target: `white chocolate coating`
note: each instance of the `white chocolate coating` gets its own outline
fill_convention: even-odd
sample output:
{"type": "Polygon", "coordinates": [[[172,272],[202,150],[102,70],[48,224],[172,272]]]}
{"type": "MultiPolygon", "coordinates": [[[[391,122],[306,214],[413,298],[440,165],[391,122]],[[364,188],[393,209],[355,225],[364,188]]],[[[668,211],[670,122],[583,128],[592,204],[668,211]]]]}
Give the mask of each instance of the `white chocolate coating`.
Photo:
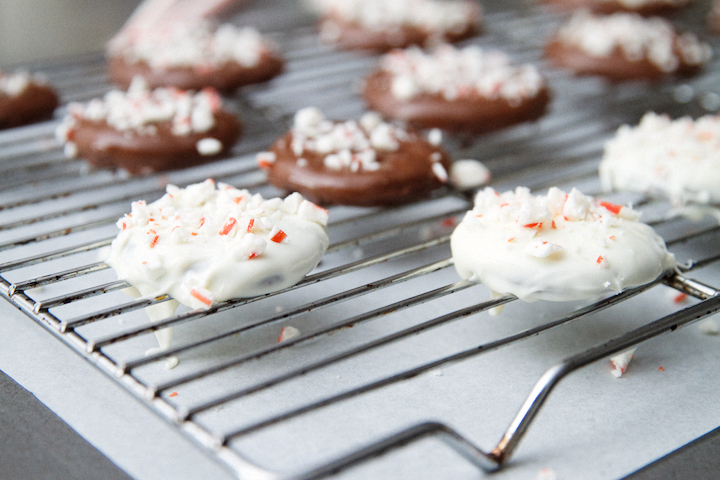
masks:
{"type": "Polygon", "coordinates": [[[578,48],[589,55],[597,57],[608,57],[619,49],[629,61],[638,61],[646,59],[664,72],[672,72],[678,69],[682,62],[688,65],[701,65],[709,60],[712,54],[710,46],[701,41],[692,33],[678,34],[670,22],[660,17],[647,18],[631,13],[617,13],[610,15],[595,15],[587,11],[579,11],[558,31],[558,39],[564,43],[578,48]]]}
{"type": "Polygon", "coordinates": [[[149,205],[142,201],[132,203],[132,213],[117,221],[120,232],[112,244],[111,252],[105,262],[117,272],[119,278],[127,281],[144,296],[152,297],[167,293],[179,302],[191,308],[209,308],[214,304],[234,298],[252,297],[289,287],[297,283],[318,264],[328,245],[326,230],[327,212],[294,193],[284,199],[276,198],[265,200],[258,194],[252,195],[247,191],[220,184],[216,187],[212,179],[183,189],[168,184],[166,195],[149,205]]]}
{"type": "Polygon", "coordinates": [[[483,283],[495,293],[512,294],[525,301],[545,300],[564,301],[587,299],[649,283],[676,266],[676,259],[666,249],[664,242],[649,226],[638,221],[639,214],[630,207],[598,202],[574,189],[568,194],[558,188],[552,187],[546,196],[533,196],[524,186],[500,195],[488,187],[476,195],[474,209],[468,212],[451,236],[451,247],[456,269],[461,276],[483,283]]]}
{"type": "Polygon", "coordinates": [[[614,137],[605,144],[604,156],[599,166],[599,174],[604,190],[628,190],[668,197],[676,206],[687,203],[720,204],[720,117],[708,115],[694,121],[690,116],[672,120],[667,116],[650,112],[645,114],[636,128],[626,125],[619,128],[614,137]]]}

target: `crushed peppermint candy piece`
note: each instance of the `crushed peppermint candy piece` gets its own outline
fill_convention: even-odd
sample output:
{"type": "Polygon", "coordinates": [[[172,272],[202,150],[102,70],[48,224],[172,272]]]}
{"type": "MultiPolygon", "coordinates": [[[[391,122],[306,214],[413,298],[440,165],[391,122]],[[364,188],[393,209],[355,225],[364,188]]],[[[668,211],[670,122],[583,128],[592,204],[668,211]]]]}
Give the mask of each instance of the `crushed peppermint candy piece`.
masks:
{"type": "Polygon", "coordinates": [[[620,378],[625,372],[630,362],[634,358],[634,354],[637,348],[636,347],[614,356],[610,358],[610,362],[613,367],[613,370],[611,370],[611,374],[617,378],[620,378]]]}
{"type": "Polygon", "coordinates": [[[300,336],[301,333],[299,329],[291,326],[286,326],[281,329],[280,335],[277,340],[278,343],[281,343],[290,339],[300,336]]]}
{"type": "Polygon", "coordinates": [[[24,92],[32,82],[36,82],[39,81],[35,79],[26,71],[18,71],[10,74],[4,74],[0,73],[0,95],[6,95],[12,97],[17,96],[24,92]]]}
{"type": "Polygon", "coordinates": [[[192,308],[207,308],[232,298],[255,296],[288,287],[298,282],[317,265],[329,243],[326,232],[327,212],[294,193],[285,198],[265,199],[258,194],[252,195],[247,191],[208,180],[182,189],[168,184],[165,196],[151,204],[141,201],[132,203],[131,212],[116,222],[120,232],[112,244],[107,263],[125,280],[138,290],[141,295],[153,297],[168,293],[177,301],[192,308]]]}
{"type": "Polygon", "coordinates": [[[204,156],[210,156],[215,155],[222,151],[223,146],[221,142],[214,138],[204,138],[197,142],[197,149],[200,154],[204,156]]]}
{"type": "Polygon", "coordinates": [[[472,190],[488,183],[491,178],[491,174],[488,168],[479,161],[470,159],[461,159],[453,162],[450,174],[450,181],[458,190],[463,191],[472,190]]]}
{"type": "Polygon", "coordinates": [[[432,170],[435,175],[442,183],[446,183],[447,182],[449,177],[447,172],[442,164],[438,162],[434,162],[432,165],[432,170]]]}
{"type": "Polygon", "coordinates": [[[679,35],[669,21],[660,17],[646,18],[634,13],[617,13],[610,15],[596,15],[584,10],[573,15],[569,22],[560,28],[557,37],[563,44],[571,45],[594,57],[609,57],[619,49],[628,60],[636,62],[646,59],[663,72],[672,72],[677,70],[681,64],[696,66],[704,64],[710,59],[712,52],[709,45],[699,41],[695,35],[690,33],[679,35]]]}

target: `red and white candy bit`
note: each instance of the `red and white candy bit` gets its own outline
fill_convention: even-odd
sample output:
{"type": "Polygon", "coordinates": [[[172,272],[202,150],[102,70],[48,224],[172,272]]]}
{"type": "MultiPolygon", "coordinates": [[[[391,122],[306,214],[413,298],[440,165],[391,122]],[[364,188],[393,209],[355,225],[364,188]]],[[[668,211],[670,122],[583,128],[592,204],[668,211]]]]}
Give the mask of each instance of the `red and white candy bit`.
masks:
{"type": "Polygon", "coordinates": [[[270,235],[270,240],[276,243],[281,243],[287,236],[287,234],[281,230],[276,226],[271,230],[270,235]]]}
{"type": "Polygon", "coordinates": [[[222,229],[219,233],[219,235],[228,235],[233,229],[237,224],[237,220],[235,218],[231,217],[230,217],[226,223],[224,224],[222,229]]]}
{"type": "Polygon", "coordinates": [[[599,205],[605,208],[612,213],[616,215],[618,215],[623,207],[620,205],[604,201],[602,201],[599,205]]]}
{"type": "Polygon", "coordinates": [[[431,166],[433,173],[440,182],[445,183],[448,181],[448,174],[444,167],[441,163],[437,162],[433,162],[431,166]]]}
{"type": "Polygon", "coordinates": [[[286,326],[281,329],[280,335],[277,340],[278,343],[281,343],[295,337],[299,337],[301,333],[300,330],[294,327],[290,326],[286,326]]]}
{"type": "Polygon", "coordinates": [[[303,219],[315,222],[326,227],[328,221],[329,211],[312,203],[304,199],[298,208],[298,215],[303,219]]]}
{"type": "Polygon", "coordinates": [[[268,169],[275,163],[276,159],[276,154],[273,152],[266,151],[264,152],[259,152],[256,156],[256,162],[258,166],[262,169],[268,169]]]}
{"type": "Polygon", "coordinates": [[[634,358],[634,354],[637,348],[636,347],[614,356],[610,358],[610,362],[613,368],[611,374],[617,378],[620,378],[625,372],[630,362],[634,358]]]}
{"type": "Polygon", "coordinates": [[[206,306],[209,307],[212,303],[214,295],[208,290],[200,287],[196,287],[191,289],[190,294],[196,299],[206,306]]]}

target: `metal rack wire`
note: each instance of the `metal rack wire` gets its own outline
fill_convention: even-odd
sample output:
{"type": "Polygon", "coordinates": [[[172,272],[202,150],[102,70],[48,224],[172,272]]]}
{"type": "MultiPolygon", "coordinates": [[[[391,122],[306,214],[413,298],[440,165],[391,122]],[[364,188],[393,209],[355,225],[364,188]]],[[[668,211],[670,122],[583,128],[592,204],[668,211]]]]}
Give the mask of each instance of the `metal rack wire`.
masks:
{"type": "MultiPolygon", "coordinates": [[[[179,172],[133,178],[111,171],[89,171],[81,160],[66,160],[52,136],[56,121],[0,133],[0,294],[234,471],[241,478],[323,478],[423,439],[436,437],[480,469],[494,471],[510,459],[553,388],[570,372],[719,311],[718,289],[691,277],[717,266],[720,254],[713,246],[720,232],[716,224],[666,217],[667,203],[634,195],[616,194],[611,198],[637,203],[686,264],[679,273],[588,305],[574,304],[554,310],[542,322],[526,325],[502,335],[436,346],[433,337],[456,337],[456,325],[488,320],[487,312],[497,306],[521,303],[509,295],[488,300],[484,288],[456,277],[447,245],[454,223],[472,205],[468,196],[447,188],[424,202],[390,209],[331,208],[330,247],[320,267],[293,288],[255,298],[232,300],[205,311],[182,310],[166,320],[148,324],[143,308],[165,302],[168,298],[132,300],[121,292],[128,284],[117,279],[102,261],[103,250],[115,236],[114,223],[134,199],[157,199],[167,183],[186,184],[212,178],[268,194],[276,193],[256,168],[252,157],[281,133],[295,109],[312,104],[339,118],[354,117],[364,110],[353,89],[377,58],[365,54],[338,52],[318,44],[305,16],[299,14],[292,29],[273,32],[288,57],[288,72],[268,85],[246,88],[232,99],[246,122],[246,135],[230,159],[179,172]],[[262,456],[245,440],[314,415],[342,407],[447,367],[470,361],[608,311],[623,311],[631,300],[657,291],[662,283],[699,300],[688,307],[673,306],[664,315],[584,346],[545,370],[495,448],[485,450],[449,423],[434,421],[433,401],[421,406],[420,423],[401,417],[400,428],[367,432],[356,426],[358,437],[368,441],[349,440],[331,452],[313,452],[312,461],[297,461],[288,472],[254,459],[262,456]],[[169,350],[142,354],[154,342],[150,334],[174,326],[177,340],[169,350]],[[291,323],[300,326],[302,335],[279,344],[273,340],[282,326],[291,323]],[[165,370],[163,362],[174,355],[182,361],[176,370],[165,370]]],[[[599,193],[595,174],[602,143],[621,122],[633,122],[650,107],[675,115],[713,110],[712,89],[720,76],[717,61],[703,75],[680,86],[670,81],[646,92],[644,85],[609,86],[596,79],[575,79],[542,65],[556,95],[551,113],[535,125],[524,125],[478,139],[448,138],[453,157],[476,157],[491,167],[497,190],[524,184],[538,191],[551,185],[584,187],[585,193],[599,193]]],[[[559,18],[536,6],[503,2],[503,10],[488,9],[486,35],[471,41],[507,50],[517,61],[539,61],[541,42],[559,18]]],[[[90,56],[41,67],[67,100],[86,100],[107,90],[101,56],[90,56]]],[[[699,9],[682,21],[698,25],[699,9]]]]}

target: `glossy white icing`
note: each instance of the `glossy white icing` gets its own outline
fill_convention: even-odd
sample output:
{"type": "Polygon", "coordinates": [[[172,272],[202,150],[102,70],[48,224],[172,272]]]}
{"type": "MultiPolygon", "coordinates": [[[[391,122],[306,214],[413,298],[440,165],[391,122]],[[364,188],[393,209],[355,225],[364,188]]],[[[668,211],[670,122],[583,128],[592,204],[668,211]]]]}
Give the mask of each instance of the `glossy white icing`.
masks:
{"type": "Polygon", "coordinates": [[[501,294],[513,294],[525,301],[545,300],[564,301],[587,299],[648,283],[676,266],[674,255],[667,252],[664,242],[649,226],[638,221],[639,214],[631,208],[597,201],[574,189],[568,194],[553,186],[545,196],[534,196],[524,186],[500,195],[489,187],[477,194],[474,209],[468,212],[451,236],[451,247],[456,269],[461,276],[483,283],[492,291],[501,294]]]}
{"type": "MultiPolygon", "coordinates": [[[[258,296],[294,285],[317,265],[328,245],[326,230],[327,212],[294,193],[284,199],[277,198],[265,200],[258,194],[253,195],[245,191],[207,180],[183,189],[168,184],[166,194],[154,203],[133,202],[131,213],[118,220],[120,232],[114,241],[106,263],[144,296],[153,297],[167,293],[180,303],[195,309],[206,309],[220,302],[235,298],[258,296]]],[[[157,318],[168,316],[168,311],[157,311],[157,318]]]]}
{"type": "Polygon", "coordinates": [[[603,158],[599,166],[599,174],[604,190],[627,190],[660,195],[670,198],[675,205],[682,205],[686,203],[720,204],[720,117],[708,115],[695,120],[689,117],[684,117],[674,120],[667,116],[650,112],[645,114],[636,127],[625,125],[619,128],[614,137],[606,143],[603,158]]]}

